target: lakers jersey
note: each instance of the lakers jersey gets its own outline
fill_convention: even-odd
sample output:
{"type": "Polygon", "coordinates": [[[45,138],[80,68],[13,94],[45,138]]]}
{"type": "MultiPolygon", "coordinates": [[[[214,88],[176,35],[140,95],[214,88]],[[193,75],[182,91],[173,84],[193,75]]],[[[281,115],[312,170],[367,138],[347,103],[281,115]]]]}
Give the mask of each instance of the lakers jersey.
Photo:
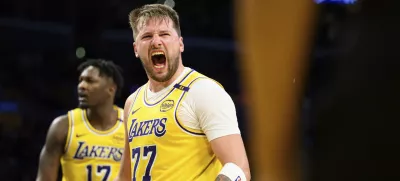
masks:
{"type": "Polygon", "coordinates": [[[190,88],[197,79],[208,78],[192,69],[176,84],[171,89],[163,98],[154,102],[148,102],[146,99],[146,91],[148,84],[144,85],[136,91],[127,122],[131,160],[132,176],[134,181],[207,181],[214,180],[221,169],[222,165],[213,152],[209,143],[204,133],[200,130],[192,129],[183,125],[177,113],[181,102],[190,91],[190,88]]]}
{"type": "Polygon", "coordinates": [[[63,181],[112,181],[118,174],[122,157],[124,146],[125,137],[123,121],[122,122],[123,114],[123,109],[116,107],[115,108],[118,112],[118,120],[112,128],[106,131],[99,131],[92,127],[87,118],[87,115],[85,110],[77,108],[68,112],[69,128],[68,135],[65,147],[65,153],[61,159],[62,170],[63,174],[63,181]]]}

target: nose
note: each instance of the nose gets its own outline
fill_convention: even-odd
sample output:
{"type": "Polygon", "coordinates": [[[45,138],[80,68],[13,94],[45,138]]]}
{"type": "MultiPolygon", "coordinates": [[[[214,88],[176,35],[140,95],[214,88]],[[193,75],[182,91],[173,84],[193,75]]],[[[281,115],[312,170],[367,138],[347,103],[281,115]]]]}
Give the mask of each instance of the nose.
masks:
{"type": "Polygon", "coordinates": [[[79,91],[83,91],[87,89],[87,85],[86,81],[81,81],[78,85],[78,89],[79,91]]]}
{"type": "Polygon", "coordinates": [[[151,43],[152,47],[153,48],[157,49],[161,47],[162,46],[162,42],[160,36],[157,34],[155,34],[154,36],[153,34],[153,38],[151,43]]]}

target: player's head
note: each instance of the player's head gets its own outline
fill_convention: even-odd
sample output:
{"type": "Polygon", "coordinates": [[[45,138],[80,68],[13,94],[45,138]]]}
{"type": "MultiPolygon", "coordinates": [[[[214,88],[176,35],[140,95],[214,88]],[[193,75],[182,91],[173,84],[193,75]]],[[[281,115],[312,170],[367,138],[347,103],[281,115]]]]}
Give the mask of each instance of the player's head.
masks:
{"type": "Polygon", "coordinates": [[[123,85],[123,78],[121,72],[121,68],[112,62],[100,59],[93,59],[81,63],[78,67],[78,71],[80,72],[78,88],[79,102],[79,107],[83,108],[87,108],[99,105],[111,101],[113,103],[115,96],[119,96],[123,85]]]}
{"type": "Polygon", "coordinates": [[[180,30],[179,17],[176,11],[168,6],[160,4],[152,4],[150,5],[145,5],[132,11],[129,15],[129,21],[132,29],[135,42],[133,43],[134,47],[134,51],[137,58],[140,58],[147,75],[152,79],[158,82],[164,82],[170,80],[171,78],[176,72],[179,66],[183,66],[182,63],[181,54],[184,49],[183,39],[182,39],[180,30]]]}

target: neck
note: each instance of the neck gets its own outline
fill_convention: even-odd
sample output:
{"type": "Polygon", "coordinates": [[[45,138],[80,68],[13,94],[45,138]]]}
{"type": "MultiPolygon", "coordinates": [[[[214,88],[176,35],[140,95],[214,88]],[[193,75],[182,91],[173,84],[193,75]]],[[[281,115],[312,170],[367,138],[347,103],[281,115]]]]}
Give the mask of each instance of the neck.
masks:
{"type": "Polygon", "coordinates": [[[184,66],[181,64],[180,64],[177,70],[173,76],[168,81],[162,82],[158,82],[150,78],[149,79],[149,87],[152,92],[157,92],[167,87],[173,83],[181,74],[184,70],[184,66]]]}
{"type": "Polygon", "coordinates": [[[114,125],[118,115],[116,111],[114,110],[114,106],[111,102],[111,104],[105,104],[92,107],[88,108],[87,111],[87,116],[89,121],[92,125],[93,127],[97,129],[106,130],[114,125]]]}

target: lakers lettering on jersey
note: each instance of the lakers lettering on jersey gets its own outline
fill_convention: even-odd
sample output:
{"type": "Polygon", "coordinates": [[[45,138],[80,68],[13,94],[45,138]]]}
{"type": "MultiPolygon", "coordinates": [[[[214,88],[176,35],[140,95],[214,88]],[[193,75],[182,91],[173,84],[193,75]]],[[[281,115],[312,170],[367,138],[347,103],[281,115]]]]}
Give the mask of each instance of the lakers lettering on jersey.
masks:
{"type": "Polygon", "coordinates": [[[87,118],[86,111],[78,108],[68,112],[69,127],[67,141],[65,147],[65,153],[61,159],[62,170],[63,174],[63,181],[112,181],[118,174],[124,148],[125,133],[122,119],[123,117],[123,109],[116,107],[115,108],[118,112],[118,120],[113,127],[106,131],[100,131],[93,128],[87,118]]]}
{"type": "Polygon", "coordinates": [[[203,181],[214,180],[222,167],[222,165],[213,152],[209,143],[205,135],[202,131],[187,127],[183,124],[178,116],[177,112],[181,102],[190,90],[191,85],[197,80],[207,77],[193,70],[191,70],[182,77],[171,89],[167,94],[160,99],[154,102],[149,102],[146,98],[146,92],[148,84],[145,84],[134,93],[134,100],[129,110],[129,114],[127,122],[129,146],[130,146],[132,175],[134,181],[162,181],[166,180],[203,181]]]}

